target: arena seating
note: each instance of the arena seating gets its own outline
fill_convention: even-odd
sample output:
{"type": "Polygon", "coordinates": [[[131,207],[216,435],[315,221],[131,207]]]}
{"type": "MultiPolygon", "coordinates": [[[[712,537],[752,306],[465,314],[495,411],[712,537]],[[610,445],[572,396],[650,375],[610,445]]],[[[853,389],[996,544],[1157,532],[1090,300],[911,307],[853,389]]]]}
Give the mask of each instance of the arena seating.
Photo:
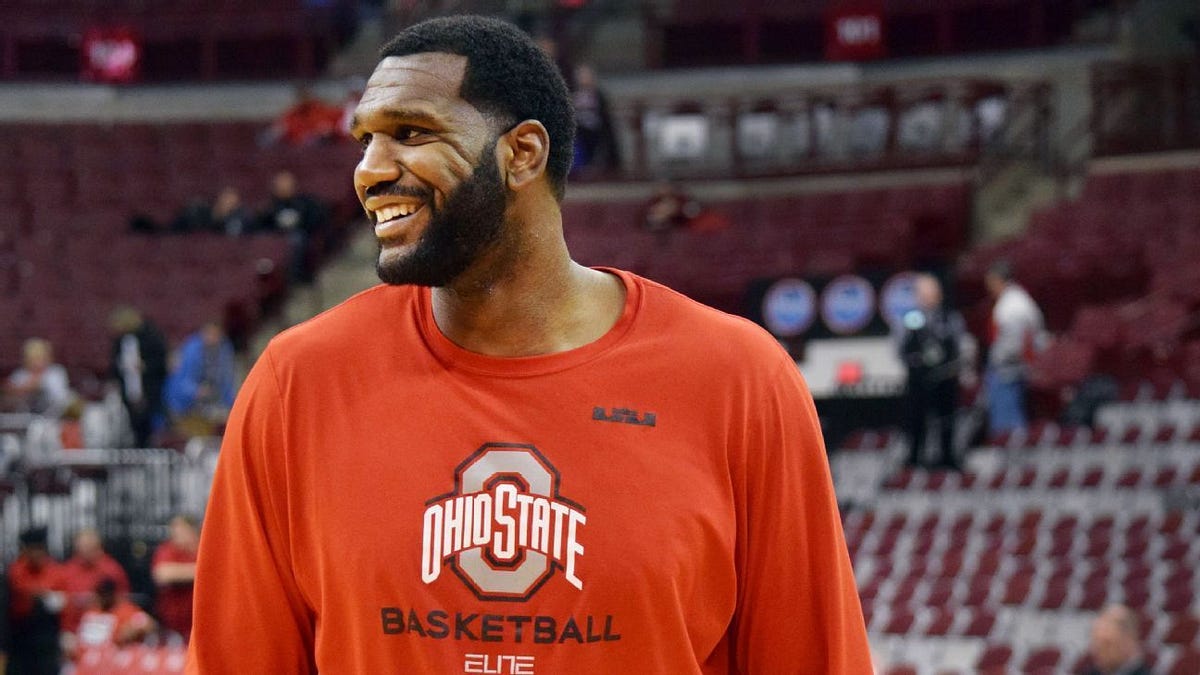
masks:
{"type": "Polygon", "coordinates": [[[152,647],[140,645],[135,645],[124,649],[106,648],[93,648],[85,650],[80,656],[73,671],[75,675],[108,675],[116,673],[136,673],[140,675],[172,675],[183,673],[186,660],[186,651],[182,646],[172,647],[152,647]]]}
{"type": "MultiPolygon", "coordinates": [[[[1174,388],[1200,397],[1200,267],[1195,264],[1200,254],[1200,167],[1090,175],[1079,199],[1055,205],[1034,213],[1028,231],[1019,238],[970,251],[959,268],[959,291],[977,330],[983,329],[988,305],[982,286],[982,276],[993,260],[1004,258],[1012,263],[1016,277],[1042,306],[1049,328],[1063,337],[1038,363],[1034,378],[1044,401],[1055,401],[1062,388],[1077,385],[1087,374],[1111,374],[1124,384],[1127,399],[1142,390],[1143,382],[1161,399],[1174,388]]],[[[1052,415],[1055,411],[1052,405],[1041,411],[1052,415]]]]}
{"type": "Polygon", "coordinates": [[[109,343],[104,317],[115,304],[134,301],[176,342],[208,317],[220,319],[232,311],[254,322],[264,301],[278,294],[287,254],[286,241],[269,235],[232,239],[217,235],[149,236],[130,234],[129,219],[139,213],[166,222],[190,199],[211,197],[226,184],[238,187],[248,208],[255,209],[265,200],[271,174],[285,168],[297,174],[301,188],[333,204],[334,238],[357,212],[349,175],[357,151],[352,144],[259,148],[254,140],[261,126],[250,123],[183,123],[173,124],[73,125],[0,125],[0,145],[11,154],[0,174],[0,308],[8,318],[0,331],[0,369],[6,372],[18,364],[21,340],[37,334],[55,343],[60,361],[77,372],[100,373],[107,367],[109,343]]]}
{"type": "Polygon", "coordinates": [[[142,49],[141,78],[149,80],[199,80],[315,76],[353,29],[351,3],[335,1],[265,0],[249,4],[232,0],[187,0],[171,2],[72,0],[8,0],[0,5],[0,79],[77,78],[80,71],[82,34],[90,28],[127,28],[137,35],[142,49]]]}
{"type": "Polygon", "coordinates": [[[1200,487],[1200,402],[1196,401],[1113,403],[1101,409],[1095,430],[1064,430],[1048,424],[973,452],[963,475],[899,469],[905,450],[898,433],[874,432],[857,433],[831,461],[844,516],[846,533],[873,644],[894,673],[1080,673],[1085,665],[1089,623],[1106,603],[1123,602],[1139,613],[1143,640],[1156,671],[1170,675],[1195,674],[1200,652],[1200,605],[1195,571],[1200,563],[1200,517],[1186,506],[1186,497],[1200,487]]]}
{"type": "Polygon", "coordinates": [[[586,264],[611,265],[632,270],[673,287],[705,303],[733,313],[742,313],[747,285],[756,279],[789,274],[834,275],[861,269],[900,269],[919,261],[948,260],[960,249],[965,235],[970,206],[970,191],[966,183],[953,183],[839,192],[821,192],[780,197],[713,202],[704,201],[704,206],[728,218],[730,226],[714,231],[677,230],[653,234],[643,229],[645,202],[568,202],[563,206],[567,240],[577,260],[586,264]]]}
{"type": "MultiPolygon", "coordinates": [[[[659,36],[662,66],[725,65],[743,63],[789,63],[820,60],[824,55],[825,17],[832,3],[822,0],[764,3],[749,11],[740,4],[707,0],[677,0],[664,16],[649,15],[653,33],[659,36]],[[746,34],[756,36],[747,41],[746,34]]],[[[949,0],[933,4],[916,0],[891,0],[883,6],[887,24],[885,39],[889,56],[920,56],[988,50],[1021,49],[1070,41],[1074,23],[1090,12],[1117,4],[1106,0],[1091,0],[1085,3],[1049,2],[1045,0],[1010,0],[1002,3],[983,0],[949,0]]],[[[860,8],[862,4],[842,3],[847,7],[860,8]]]]}

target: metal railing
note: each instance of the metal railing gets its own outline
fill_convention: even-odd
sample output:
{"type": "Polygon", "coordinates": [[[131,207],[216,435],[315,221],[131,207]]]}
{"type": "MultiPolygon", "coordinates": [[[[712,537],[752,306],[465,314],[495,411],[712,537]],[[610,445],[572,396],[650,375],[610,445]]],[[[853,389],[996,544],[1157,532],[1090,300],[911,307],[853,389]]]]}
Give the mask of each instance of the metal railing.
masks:
{"type": "Polygon", "coordinates": [[[203,512],[215,468],[219,439],[198,438],[191,441],[183,453],[170,448],[55,450],[37,457],[22,460],[5,476],[0,501],[0,562],[10,562],[18,551],[18,534],[28,527],[41,526],[47,527],[51,552],[60,557],[69,553],[71,537],[82,527],[96,528],[104,541],[136,541],[157,542],[167,538],[167,523],[175,514],[184,513],[198,516],[203,512]]]}
{"type": "Polygon", "coordinates": [[[766,92],[748,92],[738,96],[682,96],[638,97],[621,100],[613,112],[622,127],[624,163],[617,177],[629,179],[720,178],[754,178],[811,173],[971,165],[1000,143],[1006,148],[1026,138],[1023,130],[1017,139],[1012,132],[1015,123],[1029,125],[1033,135],[1044,123],[1044,114],[1014,118],[1014,114],[1047,107],[1049,86],[1043,81],[1020,83],[973,79],[940,79],[929,81],[900,82],[884,86],[803,86],[766,92]]]}

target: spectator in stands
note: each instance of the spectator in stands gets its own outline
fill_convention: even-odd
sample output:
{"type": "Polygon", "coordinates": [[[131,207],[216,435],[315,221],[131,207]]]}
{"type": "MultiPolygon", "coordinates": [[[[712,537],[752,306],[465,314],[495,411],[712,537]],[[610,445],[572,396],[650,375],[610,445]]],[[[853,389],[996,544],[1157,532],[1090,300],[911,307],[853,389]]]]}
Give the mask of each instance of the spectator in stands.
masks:
{"type": "Polygon", "coordinates": [[[213,217],[212,206],[204,197],[194,197],[187,202],[169,225],[168,231],[173,234],[186,234],[196,232],[206,232],[213,229],[213,217]]]}
{"type": "Polygon", "coordinates": [[[572,96],[577,124],[573,172],[608,172],[620,167],[619,150],[607,98],[598,86],[594,70],[589,65],[581,64],[575,68],[572,96]]]}
{"type": "Polygon", "coordinates": [[[62,415],[74,399],[66,369],[61,365],[54,363],[53,348],[49,341],[39,338],[31,338],[23,344],[23,366],[12,373],[6,382],[5,391],[7,402],[6,408],[22,412],[29,412],[56,418],[62,415]]]}
{"type": "Polygon", "coordinates": [[[195,577],[197,548],[199,540],[198,524],[192,517],[180,514],[171,519],[169,539],[161,544],[154,554],[151,571],[157,590],[156,613],[163,627],[178,634],[186,640],[191,633],[193,588],[195,577]]]}
{"type": "Polygon", "coordinates": [[[234,349],[219,323],[211,321],[186,339],[180,349],[177,364],[165,384],[165,402],[172,419],[177,427],[187,435],[212,435],[225,420],[235,397],[234,349]]]}
{"type": "Polygon", "coordinates": [[[1027,291],[1014,281],[1011,268],[1005,261],[998,261],[986,272],[985,283],[989,292],[995,300],[991,320],[991,340],[984,383],[989,415],[989,429],[992,434],[1026,429],[1028,425],[1026,409],[1026,383],[1029,365],[1038,350],[1044,346],[1044,323],[1042,313],[1027,291]]]}
{"type": "Polygon", "coordinates": [[[211,223],[214,231],[231,237],[235,237],[250,233],[253,229],[254,224],[251,215],[243,206],[240,193],[235,187],[226,186],[219,192],[213,205],[211,223]]]}
{"type": "Polygon", "coordinates": [[[119,590],[117,581],[107,577],[99,581],[93,590],[95,602],[82,616],[73,651],[77,654],[80,649],[128,645],[142,640],[156,628],[156,623],[148,614],[126,597],[125,593],[119,590]]]}
{"type": "Polygon", "coordinates": [[[355,76],[346,81],[346,90],[341,102],[341,114],[339,118],[337,133],[340,138],[349,141],[353,140],[350,131],[353,121],[353,114],[362,95],[365,87],[365,79],[355,76]]]}
{"type": "Polygon", "coordinates": [[[288,171],[281,171],[273,177],[271,187],[271,199],[259,219],[259,229],[263,231],[282,233],[288,237],[290,253],[290,281],[308,284],[313,279],[309,258],[311,240],[323,234],[327,224],[326,209],[317,199],[300,191],[295,175],[288,171]]]}
{"type": "Polygon", "coordinates": [[[165,340],[158,328],[133,307],[123,306],[115,309],[109,319],[110,330],[114,336],[111,353],[111,375],[118,383],[133,432],[136,447],[147,447],[155,430],[163,422],[163,387],[167,371],[166,358],[167,350],[165,340]]]}
{"type": "Polygon", "coordinates": [[[1150,671],[1143,658],[1138,633],[1138,619],[1129,608],[1122,605],[1110,605],[1101,612],[1093,623],[1089,647],[1089,653],[1092,663],[1090,669],[1085,671],[1085,675],[1150,675],[1150,671]]]}
{"type": "Polygon", "coordinates": [[[73,555],[63,564],[64,590],[67,595],[61,623],[62,630],[67,633],[76,633],[83,613],[96,604],[95,590],[100,581],[106,579],[112,581],[122,594],[130,591],[129,579],[120,564],[105,552],[98,532],[91,528],[83,528],[76,533],[73,544],[73,555]]]}
{"type": "Polygon", "coordinates": [[[942,288],[938,280],[930,274],[920,274],[915,281],[916,307],[903,316],[904,332],[901,339],[901,357],[907,369],[906,395],[908,410],[909,455],[908,462],[910,466],[924,465],[924,454],[929,418],[932,417],[939,431],[938,459],[931,463],[934,467],[958,471],[959,467],[954,445],[955,418],[958,396],[959,377],[962,366],[960,354],[965,335],[965,323],[960,314],[944,307],[942,288]]]}
{"type": "Polygon", "coordinates": [[[267,146],[283,143],[295,146],[301,146],[323,141],[336,137],[339,133],[343,111],[341,107],[327,103],[314,95],[309,87],[302,85],[297,89],[296,102],[276,119],[271,126],[259,136],[260,145],[267,146]]]}
{"type": "Polygon", "coordinates": [[[694,198],[680,185],[670,182],[664,182],[659,184],[655,194],[648,203],[643,214],[643,227],[652,232],[666,232],[676,229],[688,229],[694,231],[715,231],[727,228],[732,223],[727,215],[714,209],[707,208],[694,198]]]}
{"type": "Polygon", "coordinates": [[[693,219],[701,213],[702,208],[699,202],[690,196],[680,185],[665,181],[659,184],[654,195],[647,205],[643,218],[643,225],[646,230],[653,232],[661,232],[688,227],[693,219]]]}
{"type": "Polygon", "coordinates": [[[59,631],[59,616],[64,604],[64,581],[61,566],[49,555],[46,528],[40,527],[23,531],[19,537],[20,551],[9,571],[10,602],[8,607],[12,633],[12,650],[9,654],[7,669],[8,675],[58,675],[60,660],[59,631]]]}

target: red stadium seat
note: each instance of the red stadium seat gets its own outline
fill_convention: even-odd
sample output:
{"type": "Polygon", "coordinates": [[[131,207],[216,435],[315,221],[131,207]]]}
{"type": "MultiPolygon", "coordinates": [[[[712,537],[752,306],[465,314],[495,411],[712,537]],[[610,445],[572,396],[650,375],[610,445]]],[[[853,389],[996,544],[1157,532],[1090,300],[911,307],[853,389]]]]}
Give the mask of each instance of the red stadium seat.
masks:
{"type": "Polygon", "coordinates": [[[1021,672],[1030,675],[1052,675],[1057,672],[1057,667],[1062,658],[1060,650],[1054,647],[1045,647],[1031,652],[1026,658],[1021,667],[1021,672]]]}
{"type": "Polygon", "coordinates": [[[1006,644],[991,644],[986,646],[984,650],[976,664],[977,670],[981,673],[1004,672],[1013,655],[1013,650],[1011,646],[1006,644]]]}
{"type": "Polygon", "coordinates": [[[1162,643],[1186,646],[1196,645],[1196,639],[1200,631],[1200,619],[1189,612],[1173,614],[1162,638],[1162,643]]]}
{"type": "Polygon", "coordinates": [[[1200,649],[1192,648],[1188,647],[1177,651],[1169,669],[1165,671],[1166,675],[1194,675],[1200,671],[1200,649]]]}

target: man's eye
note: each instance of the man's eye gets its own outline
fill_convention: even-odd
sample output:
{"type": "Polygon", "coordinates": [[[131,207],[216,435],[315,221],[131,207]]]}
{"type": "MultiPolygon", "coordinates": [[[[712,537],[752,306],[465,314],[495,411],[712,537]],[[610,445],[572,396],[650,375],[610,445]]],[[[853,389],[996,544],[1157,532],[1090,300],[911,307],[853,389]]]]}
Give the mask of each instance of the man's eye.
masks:
{"type": "Polygon", "coordinates": [[[358,141],[364,151],[366,150],[370,143],[372,138],[372,135],[368,133],[363,133],[358,139],[358,141]]]}
{"type": "Polygon", "coordinates": [[[426,130],[414,127],[404,127],[397,130],[396,136],[397,140],[405,141],[420,138],[428,133],[426,130]]]}

